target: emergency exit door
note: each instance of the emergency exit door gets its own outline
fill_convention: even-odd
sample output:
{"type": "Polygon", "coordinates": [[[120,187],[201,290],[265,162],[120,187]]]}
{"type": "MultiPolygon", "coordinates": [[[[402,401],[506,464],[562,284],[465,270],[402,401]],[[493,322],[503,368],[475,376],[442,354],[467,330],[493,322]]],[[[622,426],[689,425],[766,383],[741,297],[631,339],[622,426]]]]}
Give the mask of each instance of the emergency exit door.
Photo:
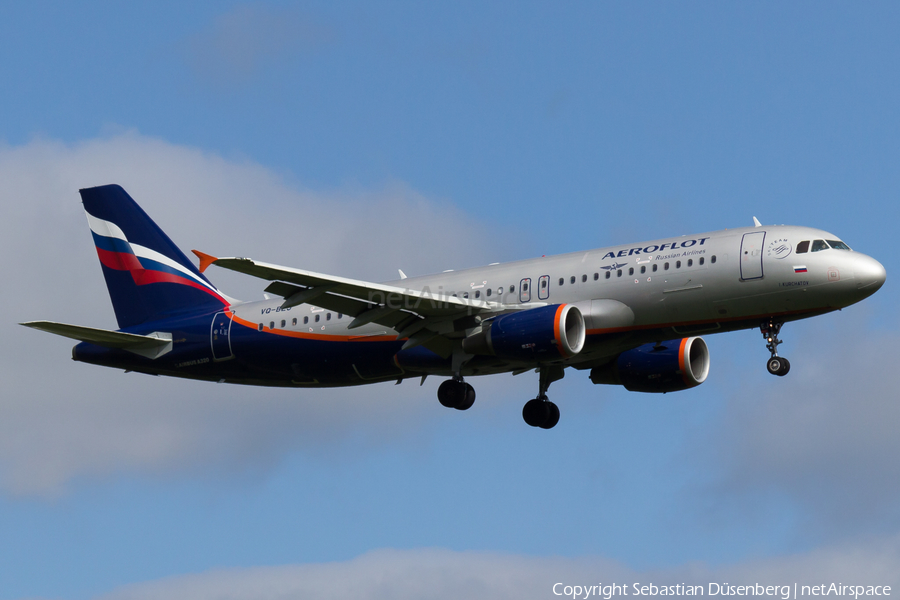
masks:
{"type": "Polygon", "coordinates": [[[519,294],[519,301],[522,303],[528,303],[531,299],[531,278],[524,278],[520,281],[519,294]]]}

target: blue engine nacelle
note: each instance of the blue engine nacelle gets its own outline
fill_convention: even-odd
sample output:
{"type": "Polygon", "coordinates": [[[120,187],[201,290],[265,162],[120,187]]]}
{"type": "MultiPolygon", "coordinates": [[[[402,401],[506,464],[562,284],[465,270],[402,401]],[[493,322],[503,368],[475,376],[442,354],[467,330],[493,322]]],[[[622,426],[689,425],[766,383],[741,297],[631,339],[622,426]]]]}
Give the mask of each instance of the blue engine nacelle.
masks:
{"type": "Polygon", "coordinates": [[[663,393],[683,390],[697,386],[704,382],[709,372],[709,352],[705,341],[699,337],[692,337],[653,344],[647,344],[622,353],[613,361],[605,365],[593,368],[589,377],[594,384],[614,384],[622,385],[630,391],[654,393],[663,393]]]}
{"type": "Polygon", "coordinates": [[[559,304],[525,310],[502,315],[484,323],[481,331],[466,338],[463,342],[463,349],[470,354],[493,355],[505,360],[532,362],[568,358],[579,353],[584,346],[586,331],[583,315],[578,308],[570,304],[559,304]]]}

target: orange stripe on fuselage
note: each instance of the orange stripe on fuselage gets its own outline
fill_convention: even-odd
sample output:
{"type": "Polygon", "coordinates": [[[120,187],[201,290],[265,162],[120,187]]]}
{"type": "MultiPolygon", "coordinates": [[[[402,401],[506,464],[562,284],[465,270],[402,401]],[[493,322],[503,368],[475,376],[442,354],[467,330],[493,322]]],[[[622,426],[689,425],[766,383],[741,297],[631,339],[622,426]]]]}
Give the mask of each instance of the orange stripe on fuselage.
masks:
{"type": "MultiPolygon", "coordinates": [[[[279,336],[322,341],[339,342],[369,342],[402,341],[396,339],[395,335],[356,336],[346,335],[316,334],[318,333],[271,329],[264,327],[263,332],[279,336]]],[[[249,328],[258,331],[258,323],[254,323],[236,316],[230,311],[225,314],[238,324],[249,328]]]]}

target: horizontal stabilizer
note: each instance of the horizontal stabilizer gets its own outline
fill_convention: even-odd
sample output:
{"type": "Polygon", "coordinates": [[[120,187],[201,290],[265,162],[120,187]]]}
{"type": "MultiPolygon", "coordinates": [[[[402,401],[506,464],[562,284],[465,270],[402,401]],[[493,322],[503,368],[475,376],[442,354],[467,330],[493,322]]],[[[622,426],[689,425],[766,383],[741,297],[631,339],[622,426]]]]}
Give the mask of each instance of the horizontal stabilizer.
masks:
{"type": "Polygon", "coordinates": [[[24,326],[103,347],[126,350],[153,359],[157,358],[172,350],[172,333],[154,332],[148,335],[141,335],[109,330],[67,324],[48,321],[33,321],[19,324],[24,326]]]}

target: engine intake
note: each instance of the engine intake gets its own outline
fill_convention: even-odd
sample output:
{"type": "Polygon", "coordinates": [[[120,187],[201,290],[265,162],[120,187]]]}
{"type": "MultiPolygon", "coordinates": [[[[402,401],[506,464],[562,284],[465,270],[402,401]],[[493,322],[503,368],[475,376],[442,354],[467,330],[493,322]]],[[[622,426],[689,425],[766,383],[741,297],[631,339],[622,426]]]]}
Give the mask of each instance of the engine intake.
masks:
{"type": "Polygon", "coordinates": [[[506,360],[527,361],[553,360],[559,358],[568,358],[579,353],[584,346],[586,331],[583,315],[578,308],[570,304],[561,304],[541,307],[502,315],[484,323],[482,331],[472,335],[463,340],[463,349],[469,354],[493,355],[506,360]]]}
{"type": "Polygon", "coordinates": [[[590,379],[594,384],[605,384],[622,385],[630,391],[653,393],[663,393],[688,389],[702,384],[709,374],[710,358],[708,348],[704,340],[698,336],[652,344],[647,344],[622,353],[611,363],[592,369],[590,379]]]}

